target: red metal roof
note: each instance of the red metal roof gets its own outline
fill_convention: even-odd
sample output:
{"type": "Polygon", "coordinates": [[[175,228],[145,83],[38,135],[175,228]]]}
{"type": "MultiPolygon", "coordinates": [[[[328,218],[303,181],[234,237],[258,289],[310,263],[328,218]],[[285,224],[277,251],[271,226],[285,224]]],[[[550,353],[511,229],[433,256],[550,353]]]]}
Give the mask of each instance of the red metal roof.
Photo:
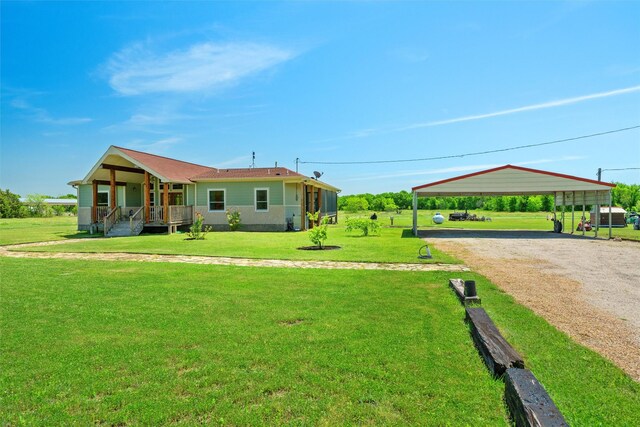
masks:
{"type": "Polygon", "coordinates": [[[181,182],[185,183],[190,181],[193,176],[204,173],[215,172],[215,168],[200,165],[142,152],[121,147],[113,146],[133,159],[173,182],[181,182]]]}
{"type": "Polygon", "coordinates": [[[413,191],[438,185],[471,177],[490,173],[506,169],[512,169],[541,174],[584,182],[606,186],[613,187],[617,186],[614,184],[568,175],[546,171],[528,168],[508,164],[503,166],[472,173],[451,178],[439,181],[418,186],[412,188],[413,191]]]}
{"type": "Polygon", "coordinates": [[[282,178],[289,177],[308,178],[303,175],[283,167],[274,167],[272,168],[242,168],[220,169],[213,169],[191,177],[192,181],[204,180],[225,179],[252,178],[282,178]]]}

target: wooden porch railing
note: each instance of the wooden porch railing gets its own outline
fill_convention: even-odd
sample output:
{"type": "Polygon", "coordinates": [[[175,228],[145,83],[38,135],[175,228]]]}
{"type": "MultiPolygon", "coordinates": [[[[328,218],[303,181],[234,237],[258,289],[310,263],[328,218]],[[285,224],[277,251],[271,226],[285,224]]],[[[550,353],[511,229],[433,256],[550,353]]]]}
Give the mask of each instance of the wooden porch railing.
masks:
{"type": "Polygon", "coordinates": [[[119,218],[120,208],[116,207],[109,211],[107,215],[105,216],[104,217],[104,226],[103,231],[104,229],[104,235],[106,236],[113,226],[118,220],[119,218]]]}
{"type": "Polygon", "coordinates": [[[164,222],[164,216],[163,207],[161,206],[150,206],[150,210],[149,221],[153,223],[154,222],[164,222]]]}
{"type": "Polygon", "coordinates": [[[169,217],[170,223],[175,224],[191,224],[193,221],[193,206],[177,206],[169,206],[169,217]]]}
{"type": "Polygon", "coordinates": [[[140,207],[140,208],[132,214],[129,218],[131,234],[136,235],[140,233],[144,226],[144,207],[140,207]]]}
{"type": "Polygon", "coordinates": [[[95,209],[96,213],[95,214],[95,221],[98,222],[102,222],[104,218],[109,212],[110,208],[107,206],[99,206],[95,207],[95,209]]]}

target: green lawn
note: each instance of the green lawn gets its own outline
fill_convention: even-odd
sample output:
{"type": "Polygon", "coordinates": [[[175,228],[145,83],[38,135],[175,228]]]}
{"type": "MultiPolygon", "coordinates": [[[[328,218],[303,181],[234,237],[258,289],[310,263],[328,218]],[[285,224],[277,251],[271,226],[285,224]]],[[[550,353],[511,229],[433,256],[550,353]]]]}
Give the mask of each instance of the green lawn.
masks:
{"type": "Polygon", "coordinates": [[[425,263],[441,262],[446,263],[458,262],[453,258],[435,249],[431,249],[433,260],[418,260],[418,251],[424,244],[423,240],[413,237],[409,229],[393,228],[382,229],[379,235],[364,237],[354,233],[347,233],[342,225],[329,226],[329,238],[325,244],[342,246],[340,250],[310,251],[297,250],[298,247],[312,245],[306,232],[211,232],[201,241],[186,240],[187,234],[159,235],[144,235],[133,237],[103,239],[88,239],[84,241],[46,247],[23,248],[19,250],[62,252],[114,252],[170,254],[241,257],[268,259],[317,260],[380,262],[425,263]]]}
{"type": "MultiPolygon", "coordinates": [[[[552,215],[542,212],[531,213],[523,212],[497,212],[477,210],[468,212],[475,214],[479,217],[483,216],[492,218],[491,222],[471,221],[448,221],[449,214],[454,211],[449,210],[435,211],[421,209],[418,213],[418,226],[423,229],[430,228],[490,229],[537,230],[549,231],[553,229],[553,223],[548,219],[552,215]],[[440,212],[446,219],[442,225],[436,225],[431,221],[436,212],[440,212]]],[[[393,212],[377,212],[378,220],[382,226],[390,226],[392,216],[394,226],[413,227],[412,210],[403,210],[401,214],[393,212]]],[[[614,228],[611,236],[632,240],[640,240],[640,231],[634,230],[629,226],[625,228],[614,228]]],[[[372,212],[348,213],[341,213],[341,222],[350,217],[369,217],[372,212]]],[[[571,232],[571,212],[567,211],[565,215],[565,232],[571,232]]],[[[600,228],[598,237],[608,238],[609,228],[600,228]]],[[[575,214],[574,231],[582,214],[581,211],[576,210],[575,214]]],[[[586,232],[587,236],[593,237],[595,232],[586,232]]],[[[573,231],[578,235],[582,232],[573,231]]]]}
{"type": "MultiPolygon", "coordinates": [[[[506,425],[501,382],[492,379],[474,348],[463,320],[464,311],[446,285],[449,275],[442,273],[272,269],[187,265],[163,265],[134,263],[4,259],[0,259],[2,270],[0,324],[1,331],[0,414],[1,424],[192,424],[202,422],[226,424],[317,424],[506,425]]],[[[477,275],[469,273],[461,277],[476,279],[485,306],[507,337],[516,346],[572,425],[633,425],[640,410],[640,386],[603,358],[575,343],[477,275]]]]}
{"type": "Polygon", "coordinates": [[[42,218],[0,218],[0,245],[36,242],[43,241],[59,240],[71,238],[85,237],[90,236],[86,232],[77,232],[77,217],[67,216],[58,216],[60,217],[42,218]]]}

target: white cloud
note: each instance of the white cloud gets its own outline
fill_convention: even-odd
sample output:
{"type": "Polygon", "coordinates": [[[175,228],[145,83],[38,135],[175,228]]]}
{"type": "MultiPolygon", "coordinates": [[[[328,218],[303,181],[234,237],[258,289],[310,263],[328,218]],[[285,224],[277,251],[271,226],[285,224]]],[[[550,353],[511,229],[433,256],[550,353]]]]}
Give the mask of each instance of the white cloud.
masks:
{"type": "Polygon", "coordinates": [[[10,105],[15,108],[26,112],[34,121],[45,124],[66,126],[84,124],[92,121],[92,118],[80,117],[72,117],[56,118],[52,117],[46,109],[33,106],[23,98],[16,98],[11,101],[10,105]]]}
{"type": "MultiPolygon", "coordinates": [[[[354,181],[362,181],[376,179],[383,179],[409,177],[415,176],[438,175],[443,175],[458,172],[472,172],[504,166],[504,164],[477,164],[473,165],[461,166],[433,169],[426,169],[409,171],[405,171],[383,175],[367,175],[344,180],[345,182],[354,181]]],[[[583,156],[564,156],[559,158],[549,158],[511,163],[514,165],[521,166],[579,160],[586,158],[583,156]]]]}
{"type": "Polygon", "coordinates": [[[316,143],[341,140],[346,140],[359,138],[363,138],[374,135],[394,133],[423,128],[440,126],[458,123],[492,118],[502,116],[526,112],[570,105],[592,100],[640,92],[640,85],[626,88],[574,97],[540,103],[509,109],[480,114],[463,116],[449,119],[434,121],[420,122],[402,126],[391,127],[369,128],[351,132],[345,136],[333,138],[328,138],[315,141],[316,143]]]}
{"type": "Polygon", "coordinates": [[[145,44],[138,43],[123,49],[113,55],[107,62],[106,69],[109,75],[109,83],[114,90],[123,95],[137,95],[162,92],[183,93],[214,90],[235,83],[245,77],[270,68],[293,57],[294,52],[271,45],[255,43],[217,43],[208,42],[190,45],[187,49],[158,54],[154,52],[145,44]]]}
{"type": "Polygon", "coordinates": [[[141,139],[136,139],[130,142],[129,147],[133,149],[157,153],[163,153],[173,146],[182,142],[184,138],[176,137],[171,137],[149,142],[141,139]]]}
{"type": "Polygon", "coordinates": [[[215,164],[215,167],[222,168],[234,166],[243,167],[247,167],[250,165],[252,156],[248,155],[244,155],[246,156],[241,156],[237,157],[221,162],[215,164]]]}
{"type": "Polygon", "coordinates": [[[551,108],[569,105],[596,99],[609,97],[636,92],[640,92],[640,85],[621,89],[575,97],[546,102],[510,109],[475,115],[470,115],[446,120],[417,123],[395,129],[398,131],[436,126],[483,119],[531,111],[551,108]]]}

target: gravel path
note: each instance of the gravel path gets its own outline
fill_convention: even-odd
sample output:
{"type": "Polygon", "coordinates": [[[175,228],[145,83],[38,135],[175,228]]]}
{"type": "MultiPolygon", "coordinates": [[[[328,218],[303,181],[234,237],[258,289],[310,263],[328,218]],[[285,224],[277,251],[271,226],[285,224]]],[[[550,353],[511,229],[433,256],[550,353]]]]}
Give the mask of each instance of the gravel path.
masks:
{"type": "Polygon", "coordinates": [[[438,248],[461,259],[475,271],[486,276],[518,301],[530,308],[576,340],[614,361],[636,380],[640,382],[640,270],[638,262],[640,258],[640,243],[627,241],[611,241],[545,232],[519,231],[481,231],[440,229],[421,232],[421,236],[438,248]]]}
{"type": "Polygon", "coordinates": [[[291,260],[261,259],[226,257],[192,256],[186,255],[161,255],[126,253],[79,253],[45,252],[24,252],[12,250],[27,247],[58,245],[83,240],[81,239],[69,239],[71,240],[31,243],[7,246],[0,246],[0,256],[18,258],[65,259],[85,260],[118,261],[154,262],[163,263],[183,263],[217,265],[227,265],[253,267],[304,268],[363,270],[412,271],[441,271],[456,272],[469,271],[468,266],[457,264],[433,264],[373,263],[333,261],[313,261],[291,260]]]}

